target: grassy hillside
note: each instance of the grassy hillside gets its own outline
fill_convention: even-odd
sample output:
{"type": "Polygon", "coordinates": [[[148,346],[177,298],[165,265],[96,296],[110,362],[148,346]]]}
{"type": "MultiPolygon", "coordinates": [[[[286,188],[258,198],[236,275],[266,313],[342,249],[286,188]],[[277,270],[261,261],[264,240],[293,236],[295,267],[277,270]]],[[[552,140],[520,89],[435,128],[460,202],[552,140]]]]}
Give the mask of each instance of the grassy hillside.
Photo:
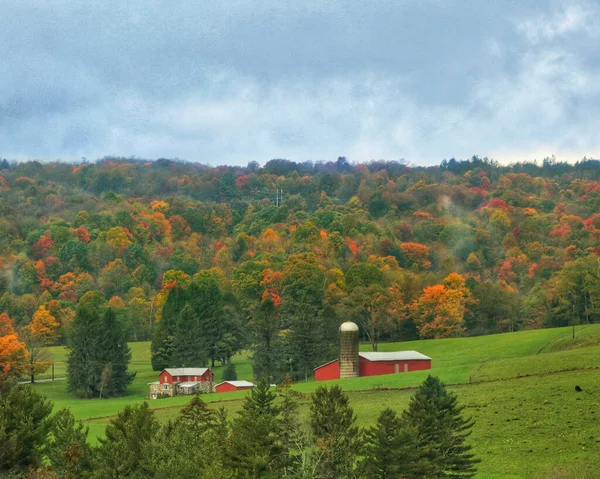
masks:
{"type": "MultiPolygon", "coordinates": [[[[578,326],[574,341],[571,328],[539,330],[469,338],[382,344],[379,351],[415,349],[434,358],[432,371],[352,379],[327,382],[340,384],[348,393],[361,425],[373,424],[382,407],[388,406],[400,411],[405,408],[414,388],[430,373],[438,376],[456,392],[467,413],[477,420],[471,440],[481,461],[479,478],[593,477],[600,465],[600,325],[578,326]],[[574,385],[583,387],[583,393],[575,393],[574,385]]],[[[126,397],[104,400],[79,400],[66,392],[66,382],[43,383],[34,386],[54,401],[56,407],[70,407],[74,414],[89,425],[91,440],[102,434],[108,420],[127,404],[143,401],[148,395],[147,383],[157,378],[149,365],[149,343],[132,343],[132,369],[138,371],[126,397]]],[[[161,420],[173,419],[188,399],[182,397],[149,402],[161,420]]],[[[219,407],[224,405],[232,414],[239,408],[246,392],[204,395],[204,399],[219,407]]],[[[235,358],[240,379],[251,379],[251,365],[243,354],[235,358]]],[[[320,384],[313,381],[293,386],[300,392],[310,393],[320,384]]],[[[308,415],[308,396],[303,401],[302,413],[308,415]]],[[[57,360],[64,351],[53,347],[53,354],[57,360]]],[[[217,367],[214,374],[220,380],[221,368],[217,367]]]]}

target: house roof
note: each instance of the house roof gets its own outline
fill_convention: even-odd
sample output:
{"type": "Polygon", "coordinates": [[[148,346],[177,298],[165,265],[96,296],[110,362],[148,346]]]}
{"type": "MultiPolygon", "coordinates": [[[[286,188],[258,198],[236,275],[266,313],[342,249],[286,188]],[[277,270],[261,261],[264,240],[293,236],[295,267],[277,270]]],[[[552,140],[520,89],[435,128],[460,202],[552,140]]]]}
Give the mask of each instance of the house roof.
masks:
{"type": "Polygon", "coordinates": [[[162,372],[166,371],[168,373],[173,376],[202,376],[209,368],[165,368],[162,372]]]}
{"type": "Polygon", "coordinates": [[[216,385],[215,387],[227,383],[232,385],[236,387],[254,387],[254,384],[248,381],[242,380],[231,380],[229,381],[224,381],[216,385]]]}
{"type": "Polygon", "coordinates": [[[195,386],[199,383],[195,381],[185,381],[187,382],[182,382],[177,384],[177,387],[184,388],[190,388],[195,386]]]}
{"type": "Polygon", "coordinates": [[[423,354],[413,350],[407,351],[383,352],[360,352],[359,356],[369,361],[388,361],[411,360],[431,360],[431,358],[423,354]]]}

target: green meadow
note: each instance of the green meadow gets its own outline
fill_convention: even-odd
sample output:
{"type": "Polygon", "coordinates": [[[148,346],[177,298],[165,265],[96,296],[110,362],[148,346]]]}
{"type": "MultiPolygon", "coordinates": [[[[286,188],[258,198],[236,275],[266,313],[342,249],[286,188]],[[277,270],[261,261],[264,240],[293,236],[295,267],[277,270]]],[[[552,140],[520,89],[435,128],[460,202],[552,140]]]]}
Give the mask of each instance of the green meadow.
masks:
{"type": "MultiPolygon", "coordinates": [[[[301,400],[301,414],[308,416],[309,394],[322,384],[339,384],[347,391],[360,425],[367,426],[374,423],[380,411],[387,406],[401,412],[406,407],[415,387],[429,374],[437,375],[457,394],[466,414],[477,420],[470,440],[480,460],[478,478],[597,478],[600,470],[600,325],[577,326],[575,340],[571,328],[538,330],[477,337],[380,344],[379,351],[414,349],[433,358],[433,370],[317,383],[313,381],[293,385],[297,391],[305,394],[301,400]],[[575,384],[583,388],[582,392],[575,392],[575,384]]],[[[149,343],[131,343],[132,359],[130,369],[136,371],[136,377],[125,397],[99,400],[80,399],[66,392],[66,381],[39,383],[33,387],[53,400],[56,409],[67,407],[90,427],[90,441],[95,442],[111,418],[128,404],[143,402],[148,396],[148,382],[156,380],[157,374],[151,370],[149,343]]],[[[159,419],[165,421],[174,418],[189,399],[184,397],[148,401],[159,419]]],[[[234,416],[248,392],[203,395],[212,407],[224,407],[234,416]]],[[[252,379],[251,363],[244,353],[234,357],[240,379],[252,379]]],[[[55,361],[55,377],[64,377],[64,348],[50,348],[55,361]]],[[[217,381],[221,380],[222,366],[214,368],[217,381]]],[[[361,345],[362,350],[369,350],[368,345],[361,345]]]]}

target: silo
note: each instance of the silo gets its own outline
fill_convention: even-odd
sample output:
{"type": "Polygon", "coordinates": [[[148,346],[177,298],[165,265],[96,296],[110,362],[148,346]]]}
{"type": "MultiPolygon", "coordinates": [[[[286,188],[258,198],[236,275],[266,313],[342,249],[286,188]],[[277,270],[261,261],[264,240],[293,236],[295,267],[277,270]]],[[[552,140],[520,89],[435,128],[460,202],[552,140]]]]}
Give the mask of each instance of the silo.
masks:
{"type": "Polygon", "coordinates": [[[354,322],[345,322],[339,327],[340,335],[340,355],[339,359],[340,371],[340,379],[359,377],[359,328],[354,322]]]}

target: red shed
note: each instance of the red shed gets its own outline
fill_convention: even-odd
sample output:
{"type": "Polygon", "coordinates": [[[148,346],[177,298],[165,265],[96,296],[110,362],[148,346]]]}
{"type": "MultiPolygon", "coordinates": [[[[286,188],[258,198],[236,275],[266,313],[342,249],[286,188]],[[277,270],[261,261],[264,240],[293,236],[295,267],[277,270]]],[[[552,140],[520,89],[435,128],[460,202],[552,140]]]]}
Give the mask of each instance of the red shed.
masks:
{"type": "MultiPolygon", "coordinates": [[[[359,353],[359,377],[390,374],[431,369],[431,358],[428,357],[416,351],[399,351],[395,352],[369,352],[359,353]]],[[[319,381],[336,379],[340,379],[340,371],[339,360],[337,359],[316,368],[315,369],[315,380],[319,381]]]]}
{"type": "Polygon", "coordinates": [[[230,381],[224,381],[220,383],[215,386],[215,391],[218,393],[244,390],[248,390],[254,388],[254,384],[250,382],[242,380],[234,380],[230,381]]]}

